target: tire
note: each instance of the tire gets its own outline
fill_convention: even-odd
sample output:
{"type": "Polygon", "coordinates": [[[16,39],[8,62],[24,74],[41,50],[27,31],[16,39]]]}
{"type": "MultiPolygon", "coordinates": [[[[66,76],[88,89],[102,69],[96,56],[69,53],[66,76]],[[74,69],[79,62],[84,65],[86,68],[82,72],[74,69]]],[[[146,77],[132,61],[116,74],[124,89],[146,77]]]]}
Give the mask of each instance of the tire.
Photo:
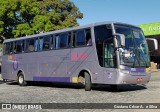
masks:
{"type": "Polygon", "coordinates": [[[92,86],[91,82],[91,78],[89,74],[89,73],[86,72],[84,73],[85,77],[85,91],[91,91],[91,84],[92,86]]]}
{"type": "Polygon", "coordinates": [[[18,84],[21,86],[26,86],[27,84],[28,83],[24,80],[24,76],[22,72],[21,71],[18,75],[18,84]]]}
{"type": "Polygon", "coordinates": [[[112,91],[117,91],[118,89],[118,85],[110,85],[112,91]]]}

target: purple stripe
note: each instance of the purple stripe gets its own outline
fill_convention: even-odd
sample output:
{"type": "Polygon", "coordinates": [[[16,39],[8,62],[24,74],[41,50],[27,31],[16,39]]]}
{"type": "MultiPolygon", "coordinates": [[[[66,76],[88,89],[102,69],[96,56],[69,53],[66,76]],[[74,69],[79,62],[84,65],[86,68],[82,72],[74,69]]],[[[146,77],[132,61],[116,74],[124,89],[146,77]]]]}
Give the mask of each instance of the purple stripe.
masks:
{"type": "Polygon", "coordinates": [[[131,68],[130,71],[136,73],[136,72],[140,73],[144,73],[145,72],[145,68],[131,68]]]}
{"type": "Polygon", "coordinates": [[[41,81],[54,82],[71,82],[70,79],[70,77],[46,77],[37,76],[33,77],[33,80],[36,81],[41,81]]]}
{"type": "Polygon", "coordinates": [[[135,72],[144,73],[145,72],[145,68],[131,68],[127,66],[123,66],[124,69],[127,70],[131,71],[132,72],[137,73],[135,72]]]}

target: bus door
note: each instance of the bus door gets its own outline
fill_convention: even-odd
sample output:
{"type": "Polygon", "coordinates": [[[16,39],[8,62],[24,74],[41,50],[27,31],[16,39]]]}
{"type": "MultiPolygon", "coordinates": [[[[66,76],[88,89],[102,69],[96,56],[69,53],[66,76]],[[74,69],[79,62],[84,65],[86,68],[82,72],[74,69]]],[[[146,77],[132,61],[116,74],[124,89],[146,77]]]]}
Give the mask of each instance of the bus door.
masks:
{"type": "Polygon", "coordinates": [[[102,60],[103,63],[103,67],[114,68],[116,63],[115,64],[116,60],[115,51],[113,42],[113,38],[108,39],[104,40],[103,45],[103,57],[102,55],[103,59],[102,58],[103,62],[102,60]]]}

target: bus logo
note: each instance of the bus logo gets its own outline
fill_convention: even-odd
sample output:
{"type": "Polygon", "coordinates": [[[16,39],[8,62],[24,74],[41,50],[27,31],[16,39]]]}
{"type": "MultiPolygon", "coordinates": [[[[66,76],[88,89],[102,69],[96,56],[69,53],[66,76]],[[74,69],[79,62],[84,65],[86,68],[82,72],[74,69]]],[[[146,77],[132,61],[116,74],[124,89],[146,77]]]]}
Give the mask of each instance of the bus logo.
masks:
{"type": "Polygon", "coordinates": [[[71,60],[75,61],[82,60],[86,60],[88,56],[88,54],[87,53],[83,53],[75,54],[73,53],[71,56],[71,60]]]}

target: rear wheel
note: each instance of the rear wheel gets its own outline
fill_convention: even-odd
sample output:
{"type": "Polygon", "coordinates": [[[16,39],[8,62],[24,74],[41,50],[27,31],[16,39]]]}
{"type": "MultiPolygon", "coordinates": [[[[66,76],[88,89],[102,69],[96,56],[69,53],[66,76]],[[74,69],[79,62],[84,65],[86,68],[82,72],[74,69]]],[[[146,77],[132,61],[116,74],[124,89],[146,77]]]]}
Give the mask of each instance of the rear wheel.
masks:
{"type": "Polygon", "coordinates": [[[27,84],[28,83],[24,80],[24,76],[22,72],[21,71],[18,75],[18,84],[21,86],[26,86],[27,84]]]}

